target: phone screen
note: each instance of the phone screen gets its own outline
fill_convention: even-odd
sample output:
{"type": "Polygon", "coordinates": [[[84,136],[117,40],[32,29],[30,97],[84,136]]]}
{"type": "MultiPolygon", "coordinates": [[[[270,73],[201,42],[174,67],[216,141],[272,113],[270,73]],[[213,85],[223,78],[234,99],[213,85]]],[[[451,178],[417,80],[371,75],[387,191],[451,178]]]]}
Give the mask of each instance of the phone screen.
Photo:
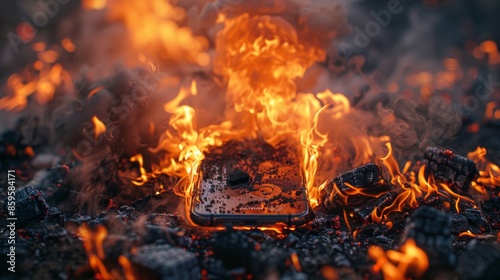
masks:
{"type": "Polygon", "coordinates": [[[217,225],[228,223],[239,225],[267,225],[279,222],[299,224],[304,222],[309,210],[306,191],[298,156],[298,151],[284,143],[274,147],[262,141],[256,140],[242,140],[240,141],[231,141],[220,147],[213,148],[206,156],[200,167],[200,178],[195,187],[193,203],[191,209],[193,221],[205,225],[217,225]]]}

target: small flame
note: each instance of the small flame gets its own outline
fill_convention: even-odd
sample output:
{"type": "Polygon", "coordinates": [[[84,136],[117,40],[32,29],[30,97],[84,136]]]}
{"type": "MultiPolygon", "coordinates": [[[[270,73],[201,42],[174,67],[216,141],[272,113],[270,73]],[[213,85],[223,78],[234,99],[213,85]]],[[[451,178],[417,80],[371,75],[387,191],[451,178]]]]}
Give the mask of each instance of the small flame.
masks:
{"type": "Polygon", "coordinates": [[[302,271],[302,269],[297,253],[294,252],[291,254],[291,258],[293,266],[297,271],[302,271]]]}
{"type": "MultiPolygon", "coordinates": [[[[487,149],[482,147],[477,147],[476,150],[467,154],[467,157],[475,162],[479,170],[480,177],[477,179],[477,183],[489,187],[500,186],[500,168],[496,165],[490,162],[486,157],[487,149]]],[[[474,189],[480,189],[478,186],[474,189]]]]}
{"type": "Polygon", "coordinates": [[[130,158],[130,161],[133,162],[138,162],[139,164],[140,177],[132,181],[133,184],[138,186],[142,186],[143,185],[147,182],[148,178],[147,173],[144,167],[143,158],[142,154],[138,154],[130,158]]]}
{"type": "Polygon", "coordinates": [[[385,280],[403,280],[410,276],[413,276],[417,278],[421,277],[427,270],[429,266],[428,258],[425,252],[416,245],[414,239],[409,239],[397,250],[389,250],[384,252],[382,248],[377,246],[373,246],[369,247],[368,252],[369,257],[376,262],[372,269],[376,272],[382,271],[385,280]]]}
{"type": "Polygon", "coordinates": [[[83,0],[82,3],[82,7],[87,10],[100,10],[106,7],[106,4],[107,0],[83,0]]]}
{"type": "Polygon", "coordinates": [[[57,61],[58,53],[52,50],[39,52],[40,61],[39,59],[31,66],[27,68],[21,73],[16,73],[9,76],[7,80],[6,87],[7,95],[0,99],[0,110],[4,109],[9,110],[23,110],[27,105],[29,96],[34,94],[36,101],[43,105],[52,100],[55,92],[58,87],[72,85],[71,78],[68,73],[63,68],[61,64],[57,63],[53,64],[56,59],[57,61]]]}
{"type": "Polygon", "coordinates": [[[94,232],[86,226],[88,225],[84,225],[79,228],[79,236],[83,239],[85,251],[86,251],[89,263],[92,268],[96,273],[96,278],[101,279],[115,279],[112,275],[106,268],[102,261],[105,260],[106,257],[104,252],[103,243],[107,235],[107,230],[103,225],[99,225],[94,232]]]}
{"type": "Polygon", "coordinates": [[[98,137],[106,132],[106,127],[102,121],[100,120],[94,115],[92,118],[92,121],[94,125],[94,136],[96,140],[98,137]]]}

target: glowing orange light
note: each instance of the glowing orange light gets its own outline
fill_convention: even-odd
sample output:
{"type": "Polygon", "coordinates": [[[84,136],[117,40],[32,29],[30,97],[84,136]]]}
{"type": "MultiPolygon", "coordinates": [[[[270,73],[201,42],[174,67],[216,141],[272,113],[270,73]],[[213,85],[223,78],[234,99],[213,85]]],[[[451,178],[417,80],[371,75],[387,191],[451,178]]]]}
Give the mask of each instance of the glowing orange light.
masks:
{"type": "Polygon", "coordinates": [[[75,51],[76,49],[76,47],[74,43],[69,38],[65,38],[61,41],[61,45],[67,52],[71,53],[75,51]]]}
{"type": "Polygon", "coordinates": [[[82,3],[82,7],[87,10],[99,10],[105,8],[107,0],[83,0],[82,3]]]}
{"type": "Polygon", "coordinates": [[[294,267],[297,271],[302,271],[302,267],[301,267],[299,259],[297,254],[295,252],[291,254],[291,257],[292,263],[294,267]]]}
{"type": "Polygon", "coordinates": [[[94,135],[95,139],[97,139],[99,135],[104,134],[106,131],[106,127],[102,121],[100,120],[94,115],[92,118],[92,121],[94,125],[94,135]]]}
{"type": "Polygon", "coordinates": [[[383,251],[383,249],[377,246],[373,246],[369,247],[368,252],[369,257],[376,262],[373,267],[374,272],[382,271],[385,280],[398,280],[407,279],[408,276],[420,277],[427,271],[429,264],[427,254],[415,244],[414,240],[408,239],[401,247],[398,251],[394,250],[383,251]]]}
{"type": "Polygon", "coordinates": [[[488,40],[481,43],[480,47],[483,52],[491,54],[492,53],[498,52],[497,46],[495,42],[491,40],[488,40]]]}

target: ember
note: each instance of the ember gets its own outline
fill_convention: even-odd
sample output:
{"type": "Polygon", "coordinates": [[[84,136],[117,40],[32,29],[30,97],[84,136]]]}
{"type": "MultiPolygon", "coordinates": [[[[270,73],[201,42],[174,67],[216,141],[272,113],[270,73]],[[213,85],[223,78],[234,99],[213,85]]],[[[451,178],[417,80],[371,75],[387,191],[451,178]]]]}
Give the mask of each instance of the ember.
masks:
{"type": "Polygon", "coordinates": [[[321,0],[268,1],[216,0],[129,0],[38,1],[19,0],[0,3],[0,20],[3,31],[0,81],[0,181],[11,188],[0,190],[1,242],[1,260],[10,266],[0,272],[7,279],[393,279],[497,279],[500,255],[500,148],[498,144],[500,119],[499,66],[497,4],[478,1],[465,4],[439,1],[416,3],[321,0]]]}

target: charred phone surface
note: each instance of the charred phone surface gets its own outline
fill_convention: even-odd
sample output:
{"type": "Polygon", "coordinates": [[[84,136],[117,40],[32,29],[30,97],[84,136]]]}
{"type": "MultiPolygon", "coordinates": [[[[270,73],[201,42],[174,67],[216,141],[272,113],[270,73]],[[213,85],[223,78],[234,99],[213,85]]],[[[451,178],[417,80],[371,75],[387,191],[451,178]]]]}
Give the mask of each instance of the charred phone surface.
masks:
{"type": "Polygon", "coordinates": [[[262,141],[256,140],[243,140],[239,141],[231,141],[220,147],[213,148],[206,156],[201,165],[200,170],[201,178],[194,189],[194,199],[192,207],[193,220],[197,223],[211,225],[226,222],[233,224],[255,225],[270,224],[280,221],[287,223],[295,217],[307,214],[308,204],[297,151],[284,143],[274,147],[262,141]]]}

